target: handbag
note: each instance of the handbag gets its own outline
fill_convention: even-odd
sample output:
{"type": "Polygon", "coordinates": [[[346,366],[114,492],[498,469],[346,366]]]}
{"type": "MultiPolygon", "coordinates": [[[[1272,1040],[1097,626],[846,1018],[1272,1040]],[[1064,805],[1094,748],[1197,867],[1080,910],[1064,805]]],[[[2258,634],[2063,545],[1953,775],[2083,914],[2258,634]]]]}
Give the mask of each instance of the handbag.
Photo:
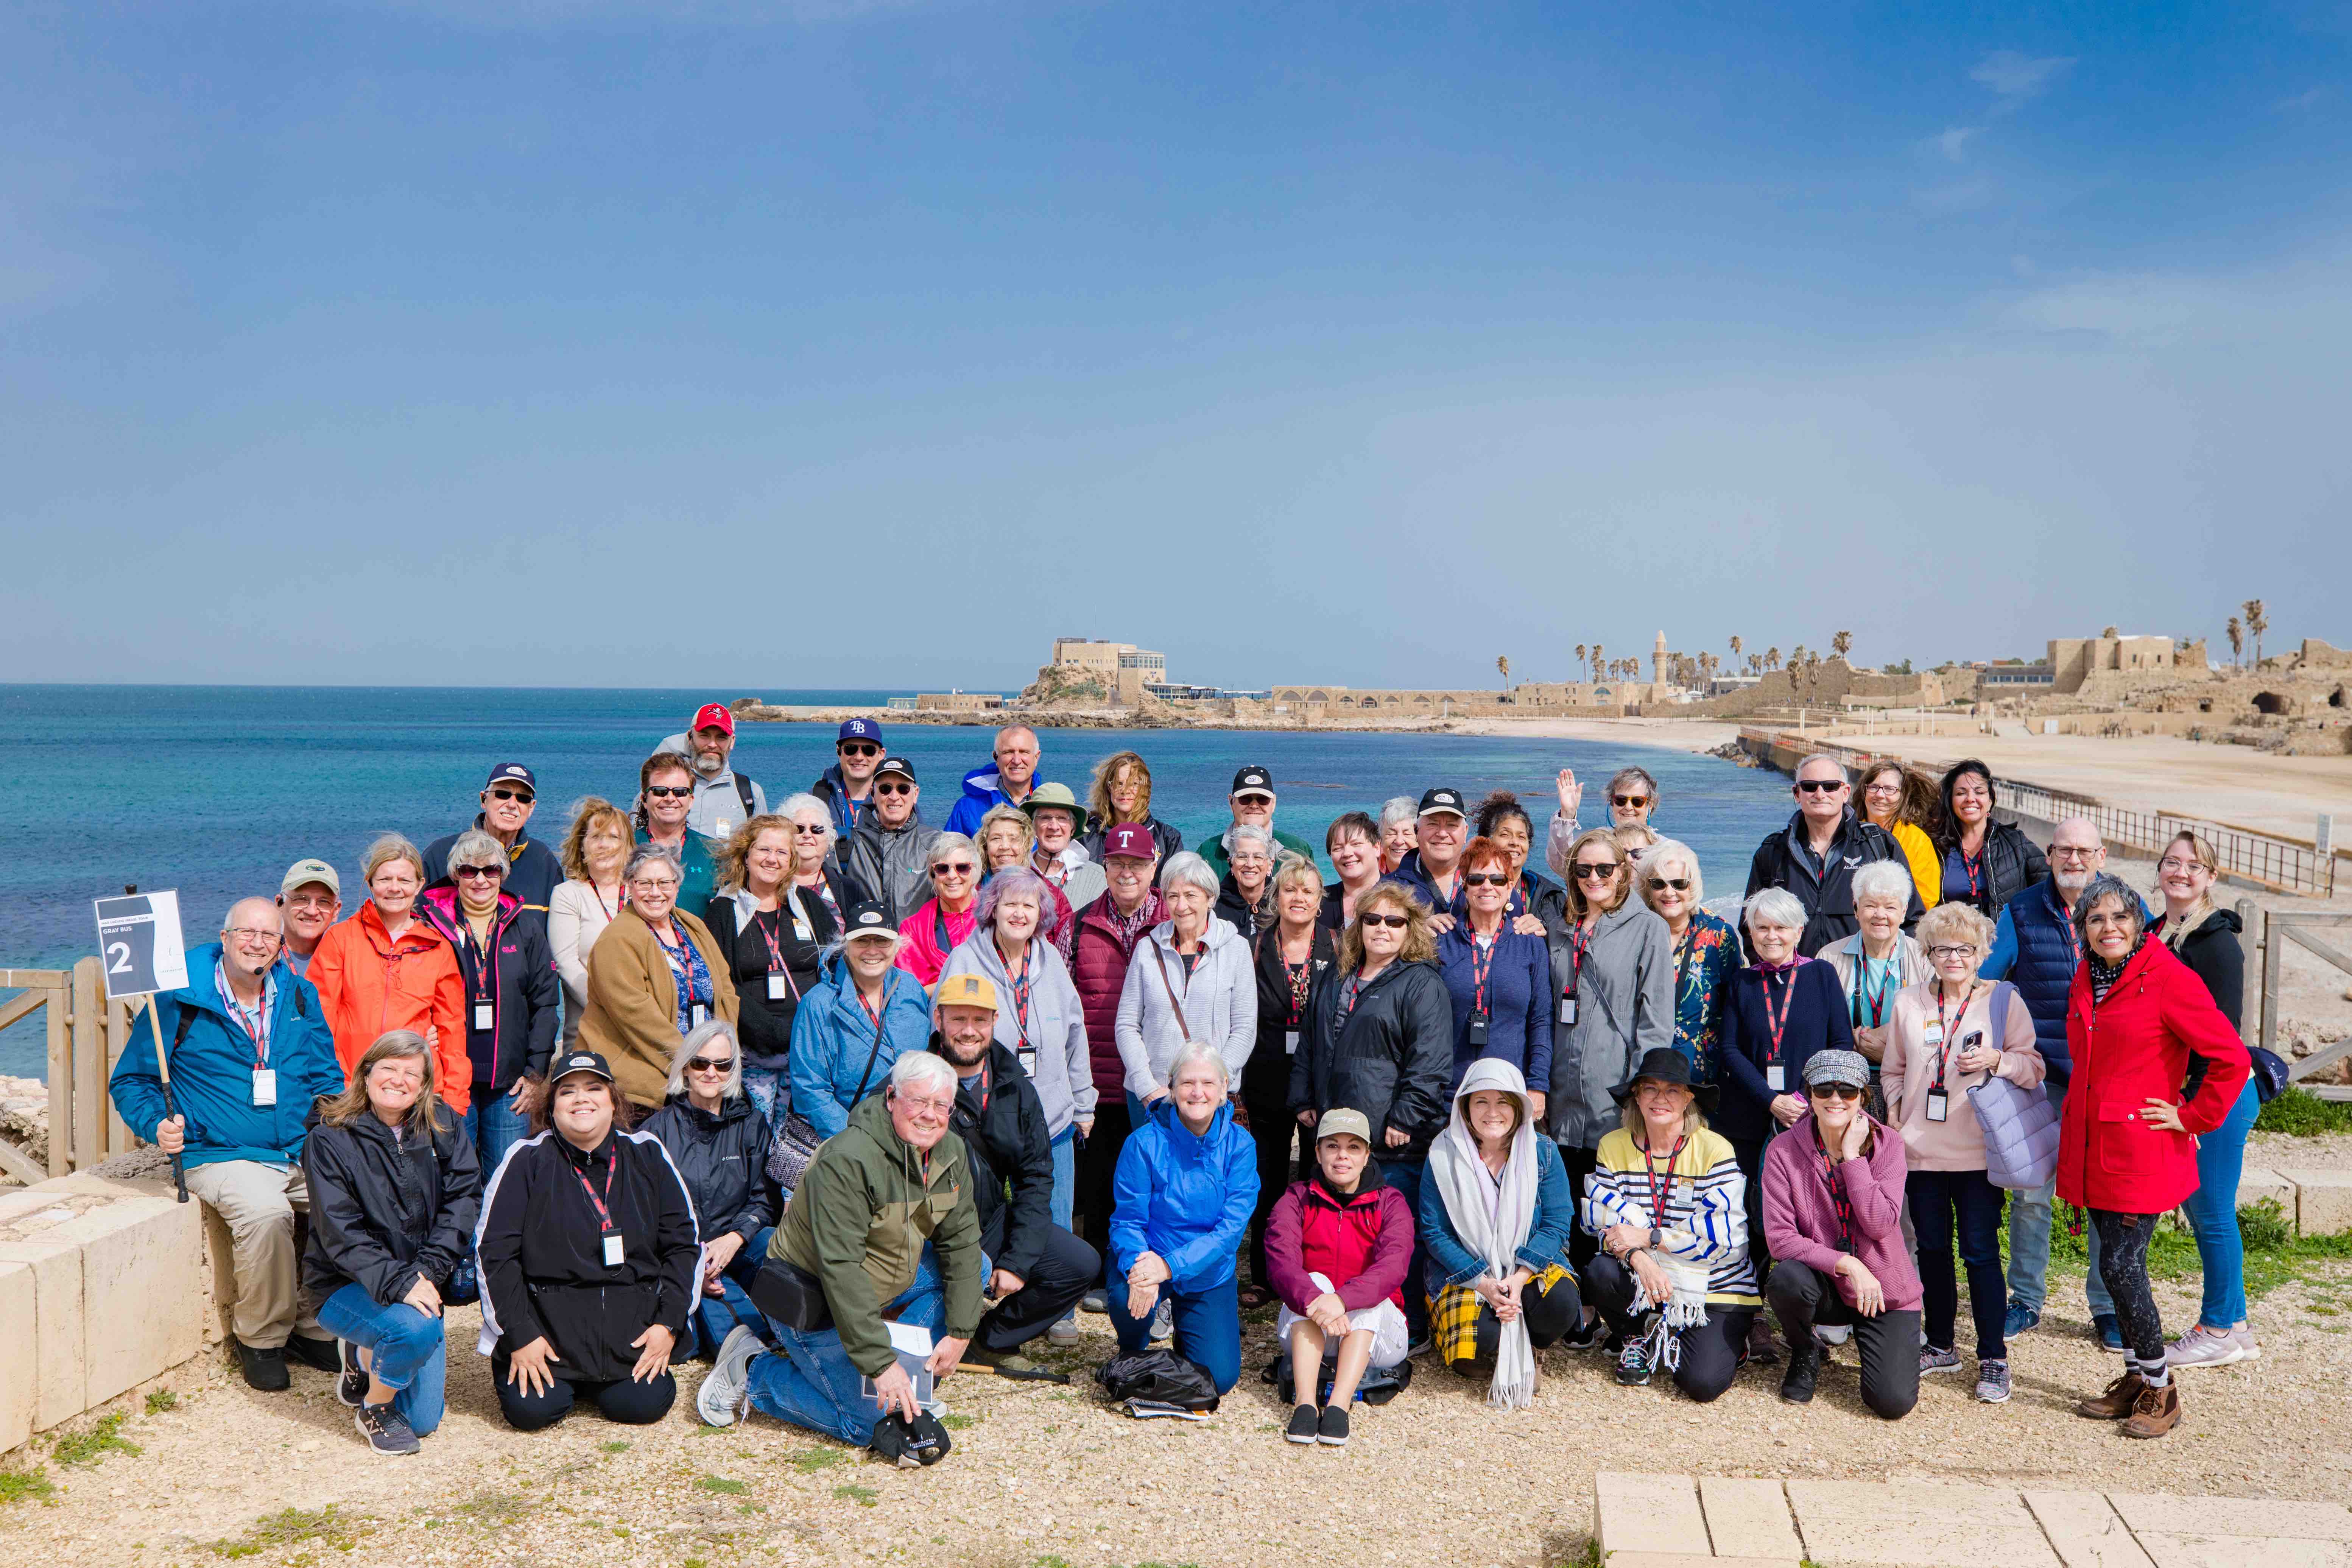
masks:
{"type": "MultiPolygon", "coordinates": [[[[796,1191],[824,1137],[796,1109],[789,1113],[784,1124],[772,1143],[764,1168],[766,1176],[786,1194],[796,1191]]],[[[877,1015],[874,1040],[852,1104],[864,1100],[883,1039],[882,1016],[877,1015]]]]}
{"type": "MultiPolygon", "coordinates": [[[[2060,1140],[2060,1113],[2042,1084],[2028,1090],[1995,1075],[1966,1090],[1982,1135],[1988,1180],[1995,1186],[2016,1191],[2031,1191],[2048,1184],[2055,1174],[2060,1140]]],[[[2011,986],[1997,982],[1990,1008],[1995,1037],[2005,1038],[2011,986]]]]}
{"type": "Polygon", "coordinates": [[[1213,1380],[1202,1367],[1165,1347],[1118,1354],[1097,1370],[1097,1378],[1113,1402],[1142,1401],[1147,1404],[1173,1405],[1186,1411],[1215,1411],[1220,1402],[1213,1380]]]}
{"type": "Polygon", "coordinates": [[[748,1290],[754,1306],[778,1326],[803,1332],[819,1332],[833,1327],[833,1319],[820,1279],[783,1258],[772,1257],[760,1268],[748,1290]]]}
{"type": "Polygon", "coordinates": [[[2290,1075],[2286,1062],[2274,1053],[2259,1047],[2251,1047],[2249,1050],[2251,1075],[2256,1088],[2258,1103],[2268,1104],[2289,1086],[2290,1075]]]}

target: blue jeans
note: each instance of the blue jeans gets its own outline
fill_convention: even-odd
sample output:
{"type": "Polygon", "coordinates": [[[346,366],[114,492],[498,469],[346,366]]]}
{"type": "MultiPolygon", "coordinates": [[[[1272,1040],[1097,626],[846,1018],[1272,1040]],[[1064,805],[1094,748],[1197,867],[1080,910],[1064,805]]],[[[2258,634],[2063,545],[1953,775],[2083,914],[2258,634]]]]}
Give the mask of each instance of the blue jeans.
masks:
{"type": "Polygon", "coordinates": [[[396,1391],[392,1404],[419,1437],[428,1435],[439,1426],[445,1411],[446,1352],[443,1320],[404,1304],[381,1305],[358,1283],[346,1283],[319,1306],[318,1322],[338,1337],[371,1352],[371,1371],[377,1381],[396,1391]]]}
{"type": "Polygon", "coordinates": [[[2242,1170],[2245,1141],[2259,1111],[2260,1100],[2254,1085],[2250,1079],[2222,1125],[2199,1137],[2197,1154],[2200,1185],[2186,1205],[2199,1248],[2204,1277],[2200,1324],[2226,1331],[2245,1320],[2248,1311],[2243,1281],[2243,1243],[2237,1221],[2237,1191],[2242,1170]]]}
{"type": "MultiPolygon", "coordinates": [[[[752,1407],[774,1418],[861,1447],[868,1446],[882,1412],[878,1404],[860,1392],[862,1374],[843,1351],[837,1328],[811,1332],[788,1329],[770,1321],[775,1352],[753,1357],[747,1373],[752,1407]]],[[[899,1307],[899,1321],[929,1323],[935,1333],[943,1321],[944,1299],[928,1245],[915,1283],[886,1308],[899,1307]]]]}
{"type": "Polygon", "coordinates": [[[1139,1319],[1129,1313],[1129,1292],[1123,1279],[1115,1281],[1107,1292],[1108,1310],[1122,1354],[1139,1352],[1148,1347],[1151,1320],[1160,1300],[1172,1302],[1174,1352],[1203,1368],[1220,1394],[1231,1390],[1239,1378],[1241,1352],[1237,1277],[1230,1277],[1222,1283],[1195,1291],[1180,1291],[1170,1282],[1161,1282],[1150,1310],[1139,1319]]]}
{"type": "MultiPolygon", "coordinates": [[[[2009,1223],[2010,1254],[2006,1280],[2009,1300],[2039,1313],[2044,1306],[2055,1187],[2053,1181],[2032,1191],[2015,1191],[2011,1194],[2009,1223]]],[[[2090,1310],[2095,1315],[2114,1316],[2115,1307],[2099,1272],[2099,1245],[2096,1229],[2085,1226],[2084,1236],[2088,1255],[2084,1291],[2090,1310]]],[[[2062,1117],[2066,1089],[2053,1083],[2046,1087],[2050,1102],[2062,1117]]]]}
{"type": "Polygon", "coordinates": [[[773,1342],[767,1320],[751,1302],[748,1287],[766,1259],[774,1226],[762,1227],[747,1242],[719,1278],[722,1296],[699,1296],[692,1319],[697,1342],[691,1349],[694,1355],[714,1358],[733,1327],[750,1327],[764,1342],[773,1342]]]}
{"type": "Polygon", "coordinates": [[[515,1110],[508,1094],[495,1091],[487,1083],[472,1086],[472,1094],[463,1124],[473,1142],[480,1163],[482,1180],[486,1187],[509,1149],[530,1136],[528,1119],[515,1110]]]}
{"type": "MultiPolygon", "coordinates": [[[[1417,1343],[1429,1333],[1429,1311],[1425,1283],[1426,1253],[1417,1234],[1403,1288],[1409,1342],[1417,1343]]],[[[1418,1215],[1422,1182],[1426,1167],[1423,1162],[1381,1161],[1384,1184],[1402,1193],[1412,1215],[1418,1215]]]]}
{"type": "MultiPolygon", "coordinates": [[[[1076,1126],[1075,1122],[1052,1141],[1053,1181],[1051,1213],[1054,1223],[1065,1230],[1074,1230],[1073,1219],[1076,1126]]],[[[1076,1307],[1065,1315],[1065,1321],[1075,1320],[1076,1307]]]]}

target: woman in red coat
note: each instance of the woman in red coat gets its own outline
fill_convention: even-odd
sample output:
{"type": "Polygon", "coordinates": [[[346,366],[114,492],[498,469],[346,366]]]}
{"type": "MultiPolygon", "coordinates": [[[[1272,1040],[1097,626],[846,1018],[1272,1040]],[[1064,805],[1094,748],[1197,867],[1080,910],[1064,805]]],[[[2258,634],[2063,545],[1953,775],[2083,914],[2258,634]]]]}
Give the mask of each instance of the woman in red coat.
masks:
{"type": "Polygon", "coordinates": [[[2251,1071],[2247,1050],[2203,983],[2161,942],[2147,941],[2144,908],[2136,892],[2116,878],[2101,875],[2084,890],[2074,916],[2085,960],[2076,972],[2066,1020],[2074,1076],[2064,1106],[2057,1176],[2058,1195],[2087,1209],[2100,1243],[2099,1270],[2116,1303],[2129,1357],[2126,1372],[2100,1395],[2080,1402],[2077,1412],[2088,1417],[2121,1420],[2127,1436],[2157,1438],[2180,1421],[2179,1393],[2168,1375],[2161,1324],[2148,1282],[2146,1255],[2157,1217],[2187,1199],[2199,1186],[2195,1137],[2223,1123],[2251,1071]],[[2194,1098],[2179,1100],[2192,1051],[2209,1065],[2194,1098]]]}

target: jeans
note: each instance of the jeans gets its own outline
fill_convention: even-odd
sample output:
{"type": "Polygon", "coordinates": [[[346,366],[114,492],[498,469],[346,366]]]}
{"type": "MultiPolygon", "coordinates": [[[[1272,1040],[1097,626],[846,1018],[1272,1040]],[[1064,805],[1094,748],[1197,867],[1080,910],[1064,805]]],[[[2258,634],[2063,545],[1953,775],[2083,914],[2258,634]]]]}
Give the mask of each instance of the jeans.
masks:
{"type": "Polygon", "coordinates": [[[2226,1331],[2246,1319],[2242,1237],[2237,1221],[2236,1194],[2242,1170],[2245,1141],[2259,1111],[2259,1094],[2250,1079],[2223,1124],[2198,1138],[2199,1190],[2185,1204],[2195,1234],[2202,1267],[2203,1288],[2200,1324],[2226,1331]]]}
{"type": "MultiPolygon", "coordinates": [[[[1429,1307],[1425,1291],[1426,1253],[1417,1234],[1403,1288],[1410,1343],[1417,1344],[1430,1334],[1429,1307]]],[[[1412,1214],[1418,1216],[1422,1184],[1425,1172],[1425,1162],[1384,1161],[1380,1162],[1385,1185],[1402,1194],[1412,1214]]]]}
{"type": "Polygon", "coordinates": [[[1865,1406],[1884,1420],[1900,1419],[1916,1405],[1919,1378],[1917,1337],[1922,1315],[1918,1310],[1888,1309],[1866,1318],[1847,1305],[1832,1277],[1806,1264],[1785,1258],[1773,1266],[1765,1292],[1792,1351],[1808,1343],[1814,1326],[1851,1326],[1859,1354],[1861,1394],[1865,1406]]]}
{"type": "Polygon", "coordinates": [[[1075,1121],[1051,1141],[1053,1180],[1050,1211],[1054,1224],[1066,1231],[1072,1229],[1075,1185],[1076,1125],[1075,1121]]]}
{"type": "Polygon", "coordinates": [[[364,1288],[354,1282],[341,1287],[319,1305],[319,1322],[341,1339],[371,1352],[371,1370],[376,1381],[395,1391],[393,1406],[419,1437],[428,1435],[439,1426],[445,1411],[446,1349],[443,1319],[402,1303],[387,1306],[377,1303],[364,1288]]]}
{"type": "Polygon", "coordinates": [[[733,1327],[750,1327],[763,1342],[772,1342],[767,1320],[751,1301],[749,1287],[766,1259],[774,1226],[760,1229],[739,1251],[731,1264],[719,1276],[722,1295],[699,1297],[690,1321],[695,1344],[681,1347],[680,1360],[692,1356],[713,1359],[733,1327]]]}
{"type": "MultiPolygon", "coordinates": [[[[882,1406],[861,1392],[862,1374],[843,1350],[837,1328],[808,1332],[770,1322],[776,1351],[753,1357],[747,1371],[751,1406],[772,1417],[860,1447],[869,1446],[882,1406]]],[[[898,1320],[910,1323],[928,1322],[937,1333],[945,1302],[929,1245],[915,1283],[884,1309],[898,1308],[898,1320]]]]}
{"type": "MultiPolygon", "coordinates": [[[[2055,1187],[2054,1174],[2052,1182],[2035,1190],[2012,1192],[2009,1224],[2010,1251],[2007,1281],[2009,1300],[2040,1313],[2044,1305],[2055,1187]]],[[[2084,1293],[2091,1311],[2095,1315],[2113,1316],[2116,1309],[2100,1274],[2098,1237],[2095,1229],[2085,1229],[2088,1254],[2084,1293]]],[[[2053,1082],[2047,1086],[2050,1103],[2062,1116],[2066,1089],[2053,1082]]]]}
{"type": "Polygon", "coordinates": [[[2006,1300],[1998,1249],[2003,1190],[1993,1185],[1983,1170],[1968,1171],[1913,1171],[1906,1175],[1906,1198],[1916,1233],[1927,1344],[1933,1348],[1954,1349],[1958,1286],[1953,1258],[1955,1238],[1968,1277],[1979,1360],[2004,1360],[2006,1300]]]}
{"type": "Polygon", "coordinates": [[[469,1106],[462,1122],[478,1152],[483,1182],[486,1187],[509,1147],[530,1136],[529,1120],[515,1109],[508,1094],[499,1093],[485,1083],[473,1084],[469,1106]]]}
{"type": "Polygon", "coordinates": [[[1220,1394],[1230,1391],[1239,1379],[1241,1351],[1237,1276],[1196,1291],[1181,1291],[1167,1280],[1160,1285],[1150,1310],[1139,1318],[1129,1313],[1129,1291],[1122,1279],[1108,1289],[1107,1305],[1122,1354],[1138,1352],[1148,1347],[1151,1320],[1160,1300],[1172,1303],[1174,1352],[1203,1369],[1220,1394]]]}

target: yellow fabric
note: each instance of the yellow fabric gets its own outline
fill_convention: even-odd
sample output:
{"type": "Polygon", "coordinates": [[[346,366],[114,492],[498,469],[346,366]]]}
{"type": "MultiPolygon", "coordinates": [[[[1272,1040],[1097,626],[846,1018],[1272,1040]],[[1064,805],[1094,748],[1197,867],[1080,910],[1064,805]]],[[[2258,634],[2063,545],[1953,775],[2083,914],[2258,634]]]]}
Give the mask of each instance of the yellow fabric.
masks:
{"type": "MultiPolygon", "coordinates": [[[[1441,1361],[1448,1364],[1474,1360],[1476,1352],[1475,1329],[1485,1300],[1467,1283],[1444,1287],[1430,1301],[1432,1339],[1441,1361]]],[[[1555,1262],[1532,1277],[1525,1290],[1546,1294],[1570,1275],[1564,1266],[1555,1262]]]]}
{"type": "Polygon", "coordinates": [[[1941,858],[1925,831],[1916,824],[1897,822],[1891,835],[1905,853],[1923,907],[1933,910],[1941,902],[1941,858]]]}

